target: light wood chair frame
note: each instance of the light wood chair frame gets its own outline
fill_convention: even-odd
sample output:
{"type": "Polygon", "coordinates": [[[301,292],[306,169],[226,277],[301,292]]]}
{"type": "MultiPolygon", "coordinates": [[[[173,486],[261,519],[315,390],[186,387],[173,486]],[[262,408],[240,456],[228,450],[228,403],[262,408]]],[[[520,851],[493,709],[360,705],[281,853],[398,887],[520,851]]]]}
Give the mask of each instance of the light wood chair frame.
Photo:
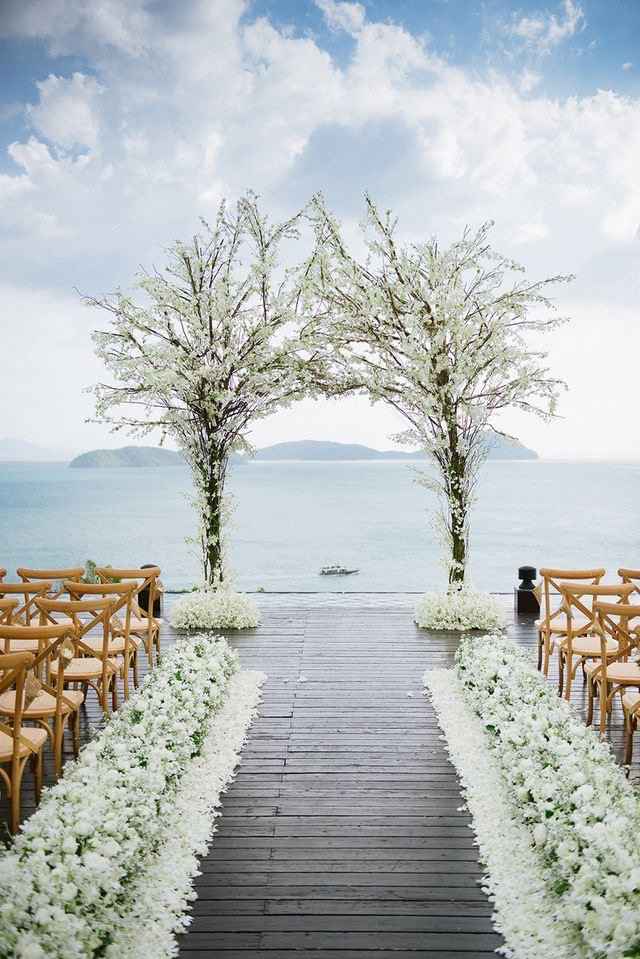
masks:
{"type": "Polygon", "coordinates": [[[563,569],[546,567],[539,570],[542,581],[541,597],[543,601],[541,605],[541,615],[538,628],[538,667],[547,677],[550,659],[554,649],[554,636],[559,637],[566,635],[566,628],[562,603],[560,584],[572,581],[589,583],[591,585],[597,585],[607,572],[603,567],[587,569],[563,569]],[[552,590],[561,596],[557,608],[552,608],[552,590]]]}
{"type": "Polygon", "coordinates": [[[0,624],[11,624],[15,610],[19,604],[17,600],[1,598],[0,601],[0,624]]]}
{"type": "MultiPolygon", "coordinates": [[[[562,609],[566,618],[566,631],[558,643],[558,692],[568,701],[570,700],[573,681],[580,666],[584,670],[585,663],[590,659],[599,659],[601,654],[600,646],[589,656],[574,650],[574,642],[586,637],[600,637],[600,628],[596,607],[599,597],[603,597],[605,601],[616,597],[618,605],[627,602],[633,588],[627,584],[593,584],[570,582],[559,582],[559,587],[562,598],[562,609]],[[578,621],[578,626],[574,627],[577,614],[585,618],[578,621]]],[[[610,657],[616,656],[616,651],[611,651],[606,654],[610,657]]]]}
{"type": "MultiPolygon", "coordinates": [[[[88,602],[91,596],[111,598],[112,604],[109,621],[110,634],[113,641],[121,637],[124,645],[123,654],[123,687],[125,700],[129,698],[129,671],[133,671],[135,688],[139,686],[138,661],[137,656],[138,650],[130,631],[133,599],[136,588],[134,583],[106,583],[90,584],[66,581],[63,588],[73,600],[84,600],[88,602]],[[119,622],[117,615],[124,608],[124,622],[119,622]]],[[[114,650],[110,639],[109,646],[109,654],[112,658],[120,655],[119,650],[114,650]]]]}
{"type": "Polygon", "coordinates": [[[43,581],[30,583],[21,582],[17,583],[0,583],[0,598],[10,598],[14,596],[23,597],[23,603],[13,613],[12,622],[18,625],[31,626],[34,619],[37,624],[41,616],[35,604],[38,598],[46,595],[52,589],[52,581],[43,581]]]}
{"type": "MultiPolygon", "coordinates": [[[[91,687],[96,693],[105,717],[109,716],[108,693],[111,692],[112,708],[115,712],[118,706],[117,679],[119,664],[109,656],[110,617],[114,602],[110,599],[74,600],[51,599],[39,597],[36,604],[49,624],[57,625],[52,613],[60,613],[70,618],[73,625],[73,639],[75,646],[74,663],[84,658],[99,659],[101,663],[100,675],[87,679],[77,679],[69,672],[65,681],[79,683],[85,688],[91,687]],[[100,627],[102,631],[102,650],[98,653],[82,639],[95,627],[100,627]],[[89,620],[79,619],[82,613],[88,614],[89,620]]],[[[71,664],[67,664],[67,670],[71,669],[71,664]]]]}
{"type": "Polygon", "coordinates": [[[605,736],[607,719],[610,715],[616,694],[620,693],[621,701],[625,690],[636,688],[640,693],[640,665],[636,665],[635,674],[624,678],[611,678],[609,671],[615,663],[627,663],[632,652],[638,649],[639,641],[638,629],[631,629],[628,624],[633,620],[640,620],[640,604],[595,602],[601,646],[600,660],[597,666],[588,676],[588,706],[587,725],[593,722],[594,696],[597,691],[600,708],[600,735],[605,736]],[[617,654],[613,656],[607,655],[606,650],[607,637],[613,638],[618,644],[617,654]]]}
{"type": "Polygon", "coordinates": [[[104,584],[113,579],[117,579],[121,581],[133,581],[136,585],[132,601],[132,611],[135,618],[141,621],[148,620],[145,630],[139,630],[132,628],[133,633],[143,639],[150,669],[154,668],[154,648],[156,655],[156,660],[160,659],[160,622],[153,614],[154,605],[156,597],[159,592],[158,581],[161,572],[160,567],[135,568],[96,567],[96,574],[104,584]],[[141,608],[138,602],[139,595],[145,588],[149,589],[148,613],[141,608]]]}
{"type": "MultiPolygon", "coordinates": [[[[60,777],[62,770],[62,752],[64,733],[71,719],[72,740],[75,758],[79,755],[80,741],[80,703],[65,695],[64,676],[66,661],[62,647],[65,639],[69,638],[73,640],[73,629],[67,625],[59,626],[36,626],[28,627],[0,625],[0,640],[9,641],[13,639],[31,638],[39,643],[40,651],[34,658],[31,668],[35,675],[50,674],[49,669],[42,669],[45,660],[49,660],[56,656],[58,663],[54,687],[45,680],[40,679],[41,688],[55,699],[55,713],[29,713],[29,706],[22,704],[22,714],[24,721],[32,721],[45,730],[52,746],[56,776],[60,777]]],[[[11,717],[15,716],[16,709],[4,711],[0,706],[0,713],[11,717]]]]}
{"type": "Polygon", "coordinates": [[[0,693],[15,686],[17,707],[13,719],[13,727],[0,721],[0,731],[13,738],[13,747],[9,774],[3,767],[4,763],[0,765],[0,779],[5,785],[10,803],[10,828],[13,833],[17,832],[20,823],[21,789],[23,776],[26,765],[29,760],[33,762],[36,804],[40,801],[43,776],[43,753],[42,746],[36,746],[22,734],[22,704],[24,700],[24,688],[27,672],[33,666],[34,654],[27,652],[0,655],[0,693]],[[27,750],[21,756],[22,748],[27,750]]]}
{"type": "Polygon", "coordinates": [[[44,569],[40,569],[21,567],[17,567],[16,574],[25,582],[51,581],[52,587],[48,594],[49,598],[57,598],[61,596],[65,593],[64,585],[65,581],[79,581],[84,574],[84,567],[75,567],[44,569]]]}

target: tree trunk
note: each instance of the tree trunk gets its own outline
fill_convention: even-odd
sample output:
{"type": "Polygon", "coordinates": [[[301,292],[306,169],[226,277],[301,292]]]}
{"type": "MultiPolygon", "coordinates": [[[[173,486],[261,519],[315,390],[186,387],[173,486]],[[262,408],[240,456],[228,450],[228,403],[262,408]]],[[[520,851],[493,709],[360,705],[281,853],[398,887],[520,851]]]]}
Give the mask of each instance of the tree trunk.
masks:
{"type": "Polygon", "coordinates": [[[223,583],[224,577],[223,552],[223,498],[226,463],[212,455],[201,472],[200,494],[203,568],[205,587],[215,589],[223,583]]]}
{"type": "Polygon", "coordinates": [[[451,541],[451,554],[449,564],[449,590],[461,589],[464,584],[466,573],[467,547],[466,508],[461,496],[457,495],[455,490],[451,490],[449,504],[449,521],[451,541]]]}

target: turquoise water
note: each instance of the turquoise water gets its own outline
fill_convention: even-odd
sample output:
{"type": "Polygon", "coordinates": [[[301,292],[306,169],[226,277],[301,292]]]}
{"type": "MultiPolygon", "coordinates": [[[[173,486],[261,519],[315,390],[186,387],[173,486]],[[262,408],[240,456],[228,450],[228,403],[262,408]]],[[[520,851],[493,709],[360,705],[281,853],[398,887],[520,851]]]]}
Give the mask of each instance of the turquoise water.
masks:
{"type": "MultiPolygon", "coordinates": [[[[282,590],[417,591],[442,585],[445,579],[429,517],[430,495],[414,482],[414,465],[394,462],[311,463],[307,462],[256,463],[235,468],[229,481],[236,505],[231,535],[231,561],[239,589],[282,590]],[[317,570],[331,561],[361,568],[358,575],[346,578],[320,577],[317,570]]],[[[188,501],[191,485],[187,468],[73,470],[62,464],[0,464],[0,564],[13,573],[17,565],[48,567],[83,563],[86,558],[118,566],[158,562],[168,587],[188,587],[199,578],[197,549],[185,544],[185,537],[194,533],[194,518],[188,501]]],[[[571,566],[602,564],[613,571],[619,565],[640,567],[640,464],[570,463],[535,461],[494,461],[484,467],[473,525],[471,569],[474,586],[495,591],[510,591],[518,564],[571,566]]]]}

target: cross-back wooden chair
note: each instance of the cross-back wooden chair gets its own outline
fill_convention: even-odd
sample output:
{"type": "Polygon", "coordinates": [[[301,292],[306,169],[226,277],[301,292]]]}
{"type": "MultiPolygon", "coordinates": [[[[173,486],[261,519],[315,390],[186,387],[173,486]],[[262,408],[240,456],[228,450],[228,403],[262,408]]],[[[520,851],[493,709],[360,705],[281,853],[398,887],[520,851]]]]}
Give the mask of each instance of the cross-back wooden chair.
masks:
{"type": "MultiPolygon", "coordinates": [[[[32,721],[44,729],[52,744],[56,775],[60,777],[62,770],[62,753],[64,730],[71,724],[74,753],[77,758],[80,741],[80,708],[85,697],[81,691],[64,689],[66,664],[74,655],[73,630],[68,626],[39,626],[25,627],[0,625],[0,641],[8,641],[21,638],[20,634],[27,633],[41,647],[30,668],[21,706],[23,721],[32,721]],[[55,676],[52,686],[45,680],[34,678],[43,674],[55,676]],[[29,679],[36,684],[29,692],[29,679]],[[51,670],[53,662],[57,662],[57,669],[51,670]]],[[[12,690],[0,694],[0,714],[14,719],[18,705],[17,690],[12,690]]]]}
{"type": "Polygon", "coordinates": [[[42,751],[47,739],[47,733],[41,728],[22,727],[22,705],[24,698],[24,689],[28,670],[33,666],[34,655],[28,652],[0,655],[0,694],[11,689],[15,690],[16,706],[12,726],[0,721],[0,778],[5,785],[10,802],[10,827],[12,832],[16,833],[20,822],[21,788],[25,766],[30,759],[34,768],[35,794],[36,802],[40,800],[42,784],[42,751]],[[9,765],[8,771],[3,767],[9,765]]]}
{"type": "Polygon", "coordinates": [[[0,624],[9,624],[12,620],[14,611],[19,605],[18,601],[8,598],[0,598],[0,624]]]}
{"type": "MultiPolygon", "coordinates": [[[[599,660],[601,653],[600,629],[596,607],[599,600],[619,604],[627,602],[633,587],[626,584],[607,584],[567,583],[559,582],[559,586],[562,598],[562,606],[566,623],[564,636],[558,638],[559,693],[570,701],[573,680],[579,667],[586,671],[588,662],[594,659],[599,660]]],[[[610,636],[605,643],[606,657],[615,657],[619,651],[616,639],[610,636]]]]}
{"type": "MultiPolygon", "coordinates": [[[[46,621],[53,625],[58,625],[54,615],[61,614],[70,620],[73,628],[74,656],[65,668],[64,684],[79,683],[85,692],[90,687],[95,690],[105,716],[109,716],[108,695],[111,691],[112,708],[117,710],[118,700],[116,679],[123,662],[109,655],[110,618],[114,602],[109,598],[94,598],[89,600],[55,599],[40,597],[36,602],[46,621]],[[94,628],[98,631],[102,640],[97,647],[87,642],[88,635],[94,628]]],[[[56,681],[58,665],[54,661],[51,665],[51,678],[56,681]]]]}
{"type": "Polygon", "coordinates": [[[633,584],[635,593],[640,594],[640,569],[619,568],[617,572],[624,584],[633,584]]]}
{"type": "Polygon", "coordinates": [[[52,587],[49,593],[49,598],[57,598],[65,593],[64,584],[65,581],[79,581],[84,573],[84,567],[53,568],[49,569],[39,569],[20,567],[15,571],[24,583],[47,581],[51,582],[52,587]]]}
{"type": "MultiPolygon", "coordinates": [[[[540,593],[541,617],[535,622],[538,629],[538,668],[547,676],[551,656],[554,650],[555,640],[567,634],[566,614],[562,606],[560,584],[564,582],[582,582],[594,585],[598,584],[607,571],[603,568],[581,569],[564,569],[546,567],[540,569],[541,582],[540,593]],[[559,595],[556,601],[553,597],[554,593],[559,595]]],[[[573,622],[574,632],[578,631],[579,620],[577,616],[573,622]]]]}
{"type": "Polygon", "coordinates": [[[163,620],[153,615],[154,602],[159,593],[159,586],[158,582],[161,571],[159,567],[137,568],[125,568],[97,567],[96,572],[102,583],[108,583],[114,579],[135,584],[135,589],[132,601],[132,614],[129,633],[143,640],[150,669],[154,667],[154,649],[157,660],[160,656],[160,627],[163,620]],[[142,590],[148,590],[148,612],[141,607],[139,601],[142,590]]]}
{"type": "Polygon", "coordinates": [[[0,567],[0,582],[2,582],[7,573],[7,569],[3,567],[0,567]]]}
{"type": "MultiPolygon", "coordinates": [[[[64,582],[64,588],[70,598],[76,600],[84,599],[88,602],[91,597],[112,599],[112,606],[110,616],[110,635],[108,645],[108,655],[112,658],[123,657],[123,682],[125,699],[129,698],[129,671],[133,670],[134,684],[137,688],[139,682],[137,654],[142,641],[131,633],[132,604],[136,586],[133,582],[88,584],[75,582],[64,582]]],[[[96,655],[100,655],[102,647],[102,637],[89,637],[85,638],[85,645],[92,648],[96,655]]]]}
{"type": "Polygon", "coordinates": [[[597,600],[595,604],[599,630],[599,639],[601,646],[601,653],[597,660],[593,660],[586,666],[589,692],[587,723],[593,722],[594,694],[598,694],[600,709],[600,734],[605,735],[607,718],[611,711],[614,698],[619,692],[622,698],[624,692],[634,688],[640,691],[640,664],[630,659],[631,654],[640,646],[640,604],[629,604],[628,597],[626,602],[614,603],[597,600]],[[606,651],[608,642],[616,643],[617,649],[616,654],[612,656],[606,651]]]}
{"type": "Polygon", "coordinates": [[[28,626],[39,622],[40,615],[36,605],[37,598],[45,595],[51,588],[52,584],[49,580],[35,583],[0,583],[0,598],[5,598],[22,597],[22,604],[14,611],[12,620],[15,624],[28,626]]]}

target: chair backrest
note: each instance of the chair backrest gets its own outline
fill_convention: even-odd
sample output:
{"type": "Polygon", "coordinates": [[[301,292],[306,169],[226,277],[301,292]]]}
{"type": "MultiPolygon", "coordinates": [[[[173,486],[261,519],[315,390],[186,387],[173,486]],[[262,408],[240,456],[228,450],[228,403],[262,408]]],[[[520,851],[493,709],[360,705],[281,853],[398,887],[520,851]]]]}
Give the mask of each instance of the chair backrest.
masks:
{"type": "Polygon", "coordinates": [[[553,591],[561,595],[561,584],[570,582],[587,583],[594,585],[598,584],[607,571],[603,568],[577,569],[563,569],[546,567],[539,570],[542,581],[541,610],[545,626],[550,627],[554,618],[562,612],[560,605],[553,610],[551,596],[553,591]]]}
{"type": "Polygon", "coordinates": [[[64,671],[67,659],[72,657],[75,651],[73,645],[69,651],[65,647],[65,640],[74,638],[73,629],[68,625],[62,624],[55,626],[10,626],[0,625],[0,644],[4,646],[5,652],[9,653],[11,640],[32,640],[38,642],[38,652],[34,657],[30,668],[34,674],[42,677],[43,672],[48,675],[49,670],[39,669],[47,661],[52,662],[54,657],[58,659],[59,665],[55,689],[40,677],[39,681],[40,687],[46,690],[56,698],[56,708],[58,713],[61,709],[63,702],[73,705],[64,695],[64,671]]]}
{"type": "Polygon", "coordinates": [[[33,619],[38,620],[39,614],[36,608],[36,600],[50,591],[52,587],[51,580],[31,583],[8,583],[4,582],[0,583],[0,598],[23,597],[23,604],[14,611],[12,618],[14,622],[27,626],[31,625],[33,619]]]}
{"type": "Polygon", "coordinates": [[[0,624],[8,624],[12,622],[14,610],[19,606],[18,600],[9,598],[2,598],[0,601],[0,624]]]}
{"type": "Polygon", "coordinates": [[[599,600],[594,604],[599,623],[602,649],[601,653],[602,663],[602,669],[606,679],[606,668],[608,658],[605,654],[607,636],[611,636],[619,644],[616,656],[611,658],[626,660],[634,648],[638,648],[640,641],[640,621],[634,629],[629,624],[634,620],[640,620],[640,604],[631,604],[627,602],[613,603],[599,600]]]}
{"type": "Polygon", "coordinates": [[[619,568],[617,572],[623,583],[633,584],[635,592],[640,593],[640,569],[619,568]]]}
{"type": "Polygon", "coordinates": [[[161,571],[159,567],[131,568],[97,567],[96,572],[102,583],[109,583],[113,578],[124,582],[132,582],[135,586],[132,604],[133,613],[140,618],[147,618],[150,635],[154,624],[153,609],[157,591],[157,584],[161,571]],[[138,601],[138,597],[143,590],[148,590],[148,612],[141,608],[138,601]]]}
{"type": "Polygon", "coordinates": [[[16,701],[11,726],[0,722],[0,730],[13,738],[12,765],[16,765],[19,759],[21,748],[22,717],[24,705],[24,687],[28,670],[33,667],[34,655],[29,652],[20,652],[7,655],[0,655],[0,693],[15,687],[16,701]]]}
{"type": "Polygon", "coordinates": [[[570,582],[566,583],[560,582],[559,586],[563,602],[561,607],[567,616],[566,631],[567,641],[570,653],[573,637],[577,634],[595,634],[600,632],[598,614],[596,610],[597,603],[601,601],[616,605],[627,603],[630,595],[633,591],[633,587],[628,584],[593,584],[570,582]]]}
{"type": "Polygon", "coordinates": [[[78,581],[84,573],[84,567],[55,568],[49,569],[37,569],[22,567],[18,567],[16,572],[23,582],[52,581],[52,589],[49,591],[52,598],[56,598],[64,592],[62,585],[65,580],[78,581]]]}
{"type": "Polygon", "coordinates": [[[92,629],[98,626],[102,628],[103,639],[101,656],[105,658],[108,654],[109,624],[113,603],[110,598],[97,597],[89,600],[57,599],[52,599],[45,597],[38,597],[36,603],[44,618],[52,625],[58,625],[51,614],[60,613],[70,618],[73,624],[73,637],[76,648],[76,653],[81,652],[92,657],[96,656],[96,650],[83,642],[83,638],[92,629]],[[81,618],[81,614],[88,614],[86,619],[81,618]]]}
{"type": "Polygon", "coordinates": [[[136,585],[132,582],[108,583],[85,583],[65,581],[63,585],[71,600],[78,600],[85,599],[88,603],[91,597],[111,599],[112,605],[110,619],[122,609],[126,610],[123,626],[125,637],[128,641],[129,636],[133,597],[136,591],[136,585]]]}

